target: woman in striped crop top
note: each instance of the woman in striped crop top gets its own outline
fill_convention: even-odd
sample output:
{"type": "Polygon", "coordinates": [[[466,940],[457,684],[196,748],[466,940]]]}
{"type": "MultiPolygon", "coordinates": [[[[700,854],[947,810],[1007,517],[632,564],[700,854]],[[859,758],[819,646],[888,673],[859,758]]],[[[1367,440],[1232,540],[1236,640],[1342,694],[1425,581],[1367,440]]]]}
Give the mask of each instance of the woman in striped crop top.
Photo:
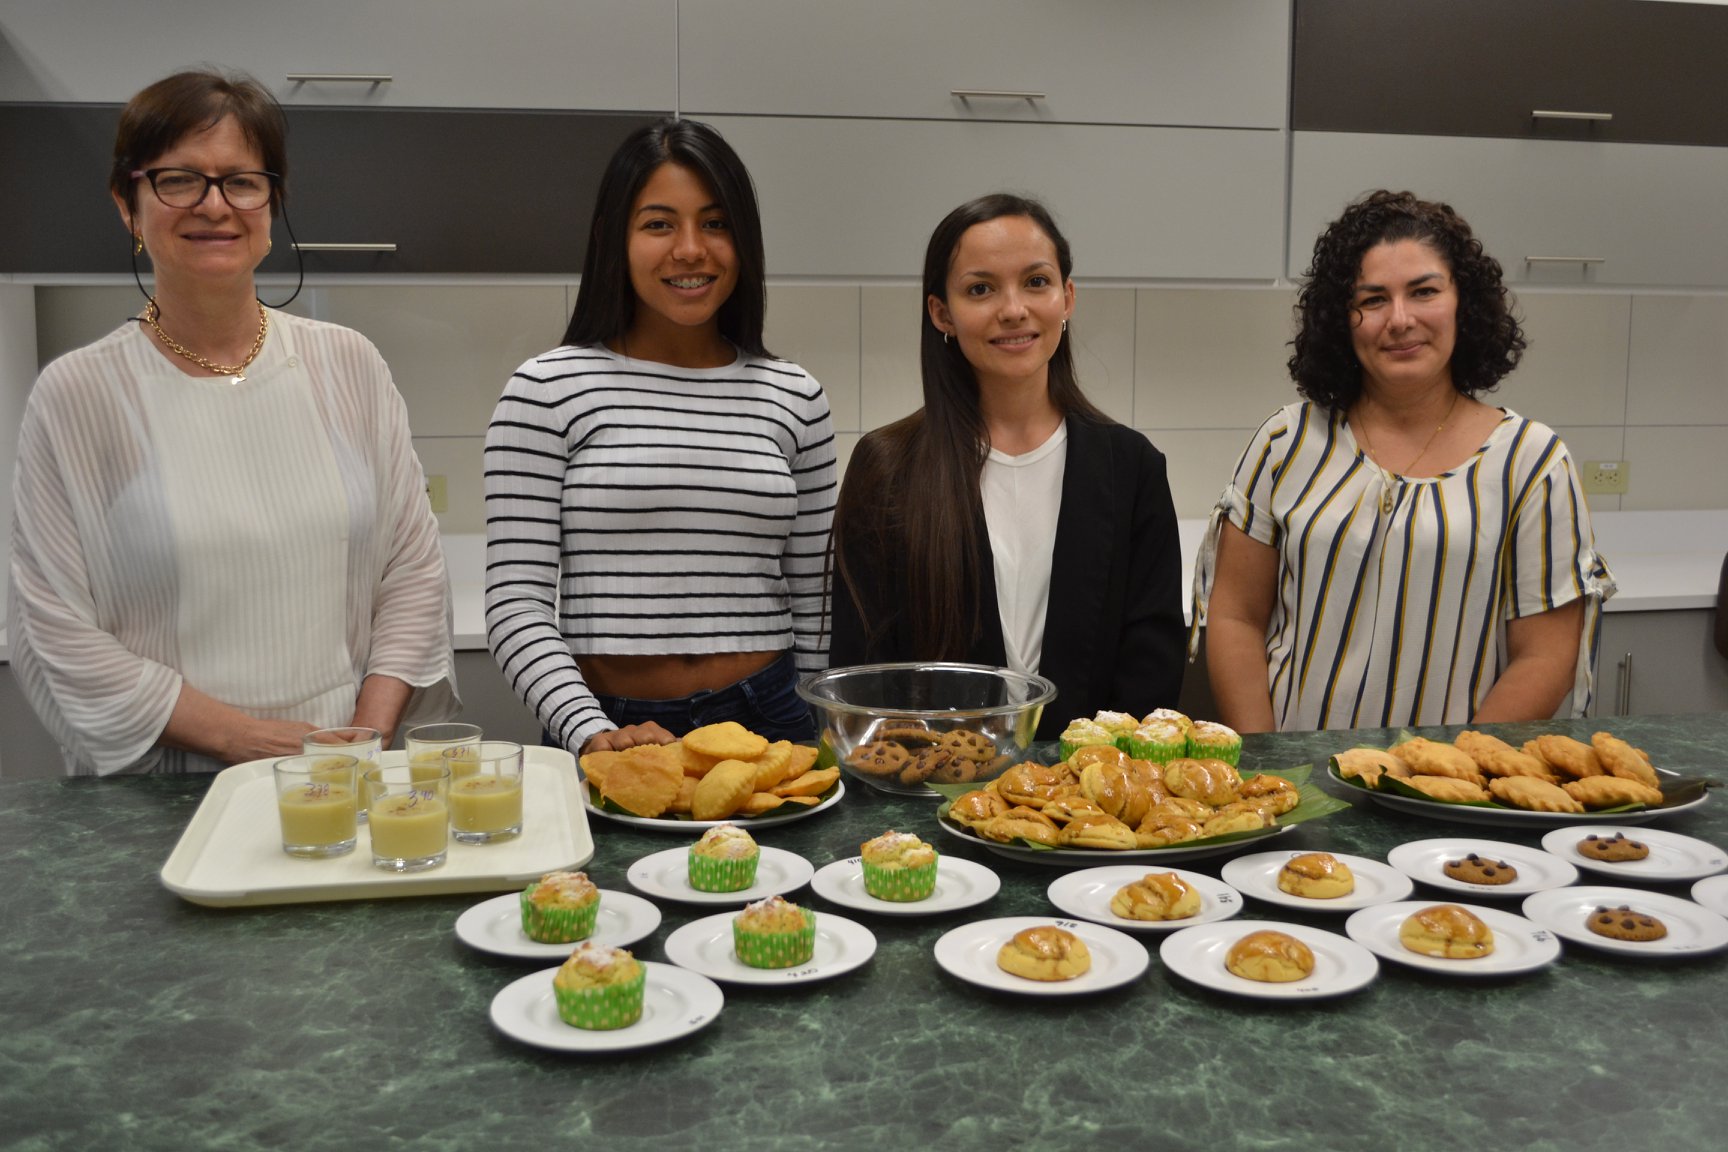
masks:
{"type": "Polygon", "coordinates": [[[690,120],[666,120],[632,133],[612,157],[599,188],[578,297],[563,345],[524,364],[505,385],[485,445],[488,643],[507,678],[554,742],[575,753],[666,741],[704,724],[733,719],[772,739],[813,737],[812,716],[794,692],[797,676],[826,666],[824,553],[836,489],[834,443],[828,404],[820,386],[797,365],[771,357],[762,345],[765,298],[763,242],[755,195],[743,162],[713,128],[690,120]]]}
{"type": "Polygon", "coordinates": [[[1526,346],[1498,266],[1450,207],[1383,190],[1355,202],[1320,238],[1300,296],[1291,372],[1304,399],[1270,416],[1254,437],[1219,502],[1195,573],[1196,627],[1204,616],[1210,679],[1223,721],[1243,731],[1453,724],[1537,719],[1582,711],[1590,699],[1593,644],[1601,606],[1615,587],[1595,549],[1588,512],[1567,448],[1548,427],[1477,399],[1512,371],[1526,346]]]}

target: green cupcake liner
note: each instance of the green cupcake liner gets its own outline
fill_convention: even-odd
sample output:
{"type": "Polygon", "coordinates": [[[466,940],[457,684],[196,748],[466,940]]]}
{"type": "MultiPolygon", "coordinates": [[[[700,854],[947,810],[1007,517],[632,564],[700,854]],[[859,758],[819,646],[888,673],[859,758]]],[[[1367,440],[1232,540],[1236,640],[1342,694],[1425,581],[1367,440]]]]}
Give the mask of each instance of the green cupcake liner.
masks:
{"type": "Polygon", "coordinates": [[[534,904],[529,893],[525,891],[519,895],[523,931],[532,940],[544,943],[573,943],[586,939],[594,932],[599,904],[598,899],[579,909],[539,907],[534,904]]]}
{"type": "Polygon", "coordinates": [[[865,887],[868,894],[879,899],[898,902],[911,902],[929,898],[934,891],[938,862],[934,860],[926,865],[908,868],[883,868],[864,861],[862,867],[865,887]]]}
{"type": "Polygon", "coordinates": [[[1129,754],[1132,758],[1160,763],[1167,763],[1172,760],[1184,756],[1188,747],[1187,741],[1168,742],[1135,739],[1130,742],[1129,754]]]}
{"type": "Polygon", "coordinates": [[[582,990],[565,990],[553,985],[560,1018],[567,1024],[587,1030],[615,1030],[635,1024],[641,1017],[643,1010],[646,970],[639,965],[638,976],[629,983],[582,990]]]}
{"type": "Polygon", "coordinates": [[[1238,766],[1242,748],[1242,741],[1238,738],[1231,743],[1203,743],[1192,739],[1188,740],[1186,753],[1189,758],[1221,760],[1233,766],[1238,766]]]}
{"type": "Polygon", "coordinates": [[[813,957],[814,950],[816,914],[811,910],[801,909],[804,920],[804,928],[796,933],[754,932],[743,929],[734,921],[734,946],[737,957],[741,962],[752,967],[770,969],[790,967],[807,962],[813,957]]]}
{"type": "Polygon", "coordinates": [[[740,859],[725,859],[703,856],[691,851],[688,856],[688,879],[693,889],[706,892],[734,892],[751,887],[755,882],[760,854],[740,859]]]}

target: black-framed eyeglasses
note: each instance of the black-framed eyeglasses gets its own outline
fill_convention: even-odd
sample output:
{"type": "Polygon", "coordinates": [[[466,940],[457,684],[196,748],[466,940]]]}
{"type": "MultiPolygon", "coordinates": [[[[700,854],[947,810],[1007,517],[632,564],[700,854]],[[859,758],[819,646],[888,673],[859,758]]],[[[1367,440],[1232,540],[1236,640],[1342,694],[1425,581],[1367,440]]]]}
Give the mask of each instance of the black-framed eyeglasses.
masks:
{"type": "Polygon", "coordinates": [[[214,177],[191,169],[165,167],[131,172],[132,179],[147,179],[159,201],[168,207],[191,208],[203,202],[211,185],[215,185],[228,205],[237,210],[253,210],[266,206],[281,178],[277,174],[264,171],[236,172],[214,177]]]}

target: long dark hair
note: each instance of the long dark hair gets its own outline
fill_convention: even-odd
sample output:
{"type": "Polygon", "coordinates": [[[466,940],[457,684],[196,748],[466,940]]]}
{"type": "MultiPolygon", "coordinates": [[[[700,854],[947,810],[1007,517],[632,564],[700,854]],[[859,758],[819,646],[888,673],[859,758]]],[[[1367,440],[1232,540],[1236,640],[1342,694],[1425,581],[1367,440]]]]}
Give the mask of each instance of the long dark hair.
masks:
{"type": "MultiPolygon", "coordinates": [[[[987,431],[981,412],[976,374],[955,340],[947,342],[929,314],[928,298],[947,299],[947,280],[962,237],[970,227],[1006,216],[1030,218],[1053,243],[1063,284],[1072,277],[1071,247],[1044,204],[1023,196],[997,192],[971,200],[950,212],[932,233],[926,252],[922,280],[920,354],[924,406],[919,412],[867,435],[855,449],[835,513],[835,552],[842,581],[851,589],[846,550],[862,555],[893,548],[909,574],[902,605],[921,650],[905,654],[916,659],[962,659],[979,633],[981,470],[988,453],[987,431]]],[[[1069,335],[1064,334],[1048,364],[1048,393],[1053,404],[1064,415],[1109,424],[1109,418],[1091,404],[1080,390],[1069,335]]],[[[870,643],[885,622],[871,619],[853,592],[870,643]]]]}
{"type": "Polygon", "coordinates": [[[1445,203],[1425,201],[1406,191],[1377,190],[1352,203],[1319,237],[1295,307],[1298,329],[1288,367],[1301,395],[1336,412],[1347,411],[1362,392],[1362,370],[1352,343],[1355,286],[1365,254],[1380,243],[1412,239],[1431,246],[1448,265],[1457,293],[1456,337],[1450,367],[1454,388],[1468,397],[1493,388],[1517,366],[1526,345],[1499,262],[1487,254],[1466,221],[1445,203]]]}
{"type": "Polygon", "coordinates": [[[719,334],[747,353],[768,357],[762,337],[766,306],[764,245],[757,199],[749,173],[739,156],[714,128],[701,122],[668,118],[636,130],[616,149],[599,184],[577,300],[563,340],[566,345],[591,345],[613,340],[627,332],[635,316],[636,297],[629,278],[628,241],[631,213],[641,189],[660,166],[671,162],[693,171],[711,191],[727,220],[739,264],[736,286],[717,314],[719,334]]]}

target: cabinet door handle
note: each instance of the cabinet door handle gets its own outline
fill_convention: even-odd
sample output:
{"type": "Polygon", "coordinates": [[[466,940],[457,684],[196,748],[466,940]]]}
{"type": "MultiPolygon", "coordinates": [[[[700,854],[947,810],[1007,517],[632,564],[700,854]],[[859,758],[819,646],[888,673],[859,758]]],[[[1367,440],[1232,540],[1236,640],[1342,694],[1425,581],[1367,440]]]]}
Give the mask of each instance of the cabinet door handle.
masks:
{"type": "Polygon", "coordinates": [[[1046,93],[1028,91],[973,89],[952,89],[951,95],[963,101],[974,99],[998,99],[1025,100],[1029,102],[1041,101],[1047,99],[1046,93]]]}
{"type": "Polygon", "coordinates": [[[1627,652],[1619,663],[1620,673],[1620,678],[1618,687],[1617,714],[1623,716],[1630,714],[1633,656],[1632,652],[1627,652]]]}
{"type": "Polygon", "coordinates": [[[1528,255],[1524,258],[1525,264],[1554,263],[1574,263],[1585,265],[1602,264],[1606,262],[1606,258],[1598,257],[1572,256],[1528,255]]]}
{"type": "Polygon", "coordinates": [[[298,250],[304,252],[396,252],[398,246],[393,243],[300,242],[293,246],[298,250]]]}
{"type": "Polygon", "coordinates": [[[339,73],[288,73],[285,77],[287,82],[296,84],[313,83],[350,83],[376,85],[391,83],[394,75],[386,74],[339,73]]]}
{"type": "Polygon", "coordinates": [[[1534,119],[1605,122],[1614,120],[1613,114],[1606,112],[1586,112],[1559,110],[1532,110],[1530,115],[1534,119]]]}

